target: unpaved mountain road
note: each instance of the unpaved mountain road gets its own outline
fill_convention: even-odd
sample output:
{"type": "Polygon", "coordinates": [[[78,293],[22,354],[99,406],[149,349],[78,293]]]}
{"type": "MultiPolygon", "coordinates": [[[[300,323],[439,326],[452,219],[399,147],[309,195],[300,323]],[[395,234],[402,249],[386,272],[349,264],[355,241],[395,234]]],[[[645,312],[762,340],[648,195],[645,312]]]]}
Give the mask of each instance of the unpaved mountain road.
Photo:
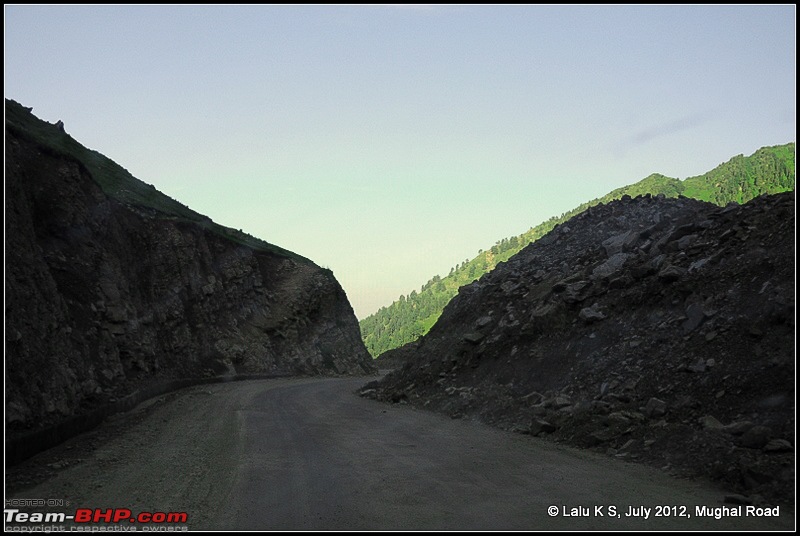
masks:
{"type": "Polygon", "coordinates": [[[134,512],[187,512],[189,530],[214,529],[265,530],[561,530],[664,530],[792,530],[795,512],[781,505],[779,517],[699,517],[695,506],[720,507],[726,491],[673,478],[654,469],[556,445],[552,443],[401,406],[391,406],[360,398],[352,393],[366,382],[365,378],[259,380],[199,386],[158,398],[129,413],[112,419],[97,430],[71,440],[7,471],[7,499],[64,499],[70,505],[46,511],[74,512],[75,508],[126,508],[134,512]],[[38,476],[39,483],[25,485],[39,467],[53,474],[38,476]],[[655,517],[659,506],[678,507],[660,511],[674,515],[655,517]],[[684,506],[689,517],[674,517],[684,506]],[[642,515],[629,518],[629,506],[642,515]],[[547,514],[550,506],[557,507],[557,516],[547,514]]]}

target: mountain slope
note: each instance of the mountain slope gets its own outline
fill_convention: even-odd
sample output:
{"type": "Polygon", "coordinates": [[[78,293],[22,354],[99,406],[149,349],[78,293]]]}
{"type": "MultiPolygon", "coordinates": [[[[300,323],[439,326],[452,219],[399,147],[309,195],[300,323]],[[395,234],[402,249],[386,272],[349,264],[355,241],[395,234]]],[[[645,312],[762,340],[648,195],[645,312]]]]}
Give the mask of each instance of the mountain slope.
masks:
{"type": "Polygon", "coordinates": [[[6,288],[6,428],[11,436],[67,422],[131,395],[174,380],[246,373],[272,374],[351,374],[371,371],[374,367],[361,341],[354,313],[333,273],[296,254],[216,224],[138,180],[110,160],[76,142],[57,125],[45,123],[15,101],[6,100],[6,288]]]}
{"type": "Polygon", "coordinates": [[[687,198],[627,197],[591,208],[561,225],[477,281],[460,289],[429,333],[413,343],[387,353],[385,358],[402,363],[401,368],[364,388],[363,395],[443,412],[453,417],[472,418],[528,434],[545,436],[631,460],[644,461],[677,473],[718,479],[741,492],[791,502],[794,485],[794,273],[795,192],[786,192],[723,208],[687,198]]]}
{"type": "Polygon", "coordinates": [[[416,340],[428,331],[438,318],[443,308],[457,293],[459,288],[474,281],[508,259],[530,243],[542,237],[556,226],[593,206],[621,198],[626,195],[633,197],[646,194],[670,197],[684,196],[714,203],[721,206],[731,202],[743,203],[765,193],[777,193],[795,189],[795,143],[785,145],[761,148],[749,157],[737,156],[705,174],[680,180],[657,174],[653,174],[634,184],[617,189],[602,197],[583,204],[559,217],[553,217],[520,235],[499,241],[487,251],[481,251],[476,257],[455,266],[446,277],[435,276],[424,285],[419,292],[415,291],[360,321],[362,337],[370,353],[376,357],[389,350],[416,340]]]}
{"type": "Polygon", "coordinates": [[[74,160],[80,164],[107,196],[116,200],[130,209],[169,220],[194,223],[221,236],[260,251],[271,252],[301,262],[311,263],[311,261],[295,253],[266,242],[243,232],[216,224],[211,219],[192,210],[188,207],[157,190],[152,186],[134,177],[125,169],[100,153],[86,148],[64,131],[63,125],[55,126],[39,119],[32,114],[31,110],[10,99],[6,99],[5,118],[7,131],[16,137],[33,143],[45,154],[56,157],[64,157],[74,160]]]}

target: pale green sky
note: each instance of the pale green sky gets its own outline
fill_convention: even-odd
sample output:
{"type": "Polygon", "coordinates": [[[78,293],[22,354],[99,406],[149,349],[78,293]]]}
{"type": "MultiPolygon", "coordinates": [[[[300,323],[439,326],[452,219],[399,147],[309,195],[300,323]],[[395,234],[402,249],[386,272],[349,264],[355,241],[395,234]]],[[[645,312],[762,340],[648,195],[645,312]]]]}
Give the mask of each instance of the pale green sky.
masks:
{"type": "Polygon", "coordinates": [[[220,223],[238,228],[334,269],[360,319],[491,245],[590,199],[656,172],[681,178],[706,172],[734,155],[796,140],[796,6],[662,6],[658,7],[420,6],[415,8],[338,6],[104,6],[5,6],[5,94],[51,122],[62,119],[73,138],[115,160],[139,178],[220,223]]]}

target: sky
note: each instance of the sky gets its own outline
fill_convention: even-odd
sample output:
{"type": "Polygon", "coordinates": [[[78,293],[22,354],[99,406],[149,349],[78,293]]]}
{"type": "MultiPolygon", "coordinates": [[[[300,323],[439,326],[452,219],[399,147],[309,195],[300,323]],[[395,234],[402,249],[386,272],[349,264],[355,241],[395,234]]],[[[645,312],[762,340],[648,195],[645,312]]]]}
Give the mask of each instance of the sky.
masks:
{"type": "Polygon", "coordinates": [[[435,5],[317,6],[4,6],[4,93],[47,121],[64,120],[66,131],[82,144],[107,156],[142,180],[223,225],[239,229],[307,257],[333,271],[361,319],[501,240],[655,172],[682,179],[704,173],[736,155],[796,140],[796,6],[439,6],[435,5]]]}

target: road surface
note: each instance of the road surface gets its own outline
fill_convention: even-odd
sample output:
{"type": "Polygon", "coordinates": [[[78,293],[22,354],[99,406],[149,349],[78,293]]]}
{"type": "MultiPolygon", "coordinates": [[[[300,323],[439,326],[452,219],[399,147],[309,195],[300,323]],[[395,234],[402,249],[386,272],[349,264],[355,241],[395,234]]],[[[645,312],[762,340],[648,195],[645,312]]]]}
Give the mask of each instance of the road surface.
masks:
{"type": "MultiPolygon", "coordinates": [[[[125,415],[115,417],[99,429],[39,455],[10,472],[11,498],[65,500],[64,512],[79,508],[125,508],[135,512],[186,512],[188,529],[295,530],[785,530],[794,528],[794,512],[780,505],[780,517],[698,517],[696,506],[705,506],[708,514],[720,513],[725,490],[673,478],[658,470],[436,414],[359,398],[353,392],[366,382],[365,378],[261,380],[199,386],[158,398],[125,415]],[[53,474],[34,486],[20,489],[18,483],[39,466],[53,474]]],[[[727,514],[737,511],[725,504],[727,514]]]]}

